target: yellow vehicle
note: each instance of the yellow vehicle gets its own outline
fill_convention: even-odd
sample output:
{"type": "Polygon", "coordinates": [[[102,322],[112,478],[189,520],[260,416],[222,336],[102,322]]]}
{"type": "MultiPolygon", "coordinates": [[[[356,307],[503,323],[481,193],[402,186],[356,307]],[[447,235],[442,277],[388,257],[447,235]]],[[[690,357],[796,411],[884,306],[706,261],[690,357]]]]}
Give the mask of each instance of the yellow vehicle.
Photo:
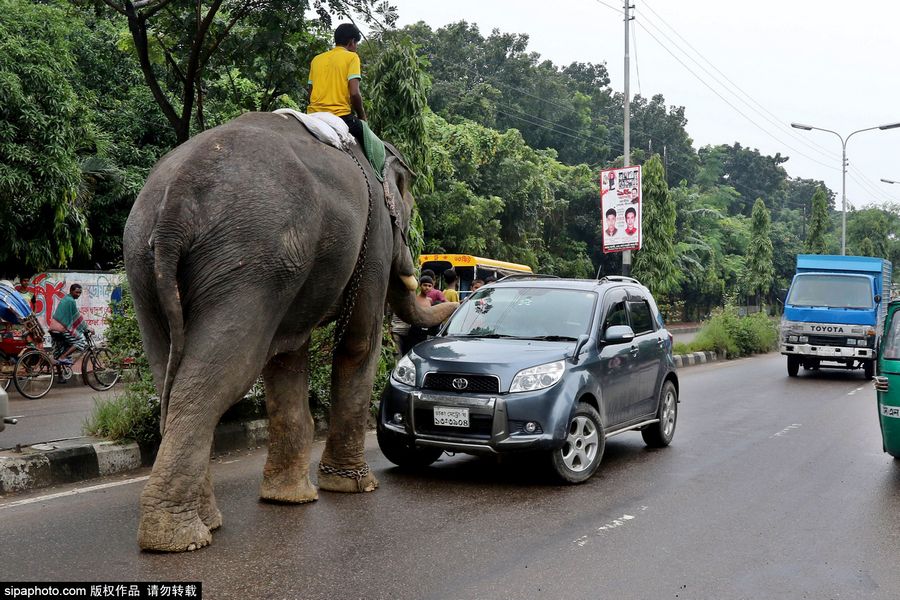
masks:
{"type": "Polygon", "coordinates": [[[422,270],[429,269],[435,272],[438,278],[435,284],[443,290],[443,272],[451,268],[455,270],[459,278],[459,289],[461,299],[466,297],[470,292],[472,283],[475,279],[485,280],[492,276],[498,279],[513,274],[532,273],[532,268],[526,265],[461,254],[424,254],[419,256],[419,263],[422,270]]]}

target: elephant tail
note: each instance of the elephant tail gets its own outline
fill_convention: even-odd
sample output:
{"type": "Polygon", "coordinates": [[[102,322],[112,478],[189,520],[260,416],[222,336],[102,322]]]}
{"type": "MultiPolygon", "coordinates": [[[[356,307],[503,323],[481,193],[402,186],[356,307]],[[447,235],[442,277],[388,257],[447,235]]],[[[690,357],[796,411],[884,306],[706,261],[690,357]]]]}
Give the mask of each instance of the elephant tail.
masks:
{"type": "Polygon", "coordinates": [[[182,359],[185,342],[185,333],[182,303],[177,278],[178,265],[186,239],[183,223],[180,218],[180,209],[168,206],[169,190],[167,186],[158,211],[159,216],[154,231],[154,271],[157,295],[168,324],[170,343],[169,353],[160,401],[160,432],[164,434],[169,400],[174,379],[182,359]]]}

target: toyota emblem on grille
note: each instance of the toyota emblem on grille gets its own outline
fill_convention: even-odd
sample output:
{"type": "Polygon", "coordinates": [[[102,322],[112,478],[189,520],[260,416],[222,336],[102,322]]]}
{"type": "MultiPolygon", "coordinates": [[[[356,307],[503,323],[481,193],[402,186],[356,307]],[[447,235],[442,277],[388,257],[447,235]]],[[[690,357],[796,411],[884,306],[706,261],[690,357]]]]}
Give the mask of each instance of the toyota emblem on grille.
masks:
{"type": "Polygon", "coordinates": [[[459,390],[463,390],[467,388],[469,383],[467,379],[463,378],[454,378],[452,381],[452,388],[459,390]]]}

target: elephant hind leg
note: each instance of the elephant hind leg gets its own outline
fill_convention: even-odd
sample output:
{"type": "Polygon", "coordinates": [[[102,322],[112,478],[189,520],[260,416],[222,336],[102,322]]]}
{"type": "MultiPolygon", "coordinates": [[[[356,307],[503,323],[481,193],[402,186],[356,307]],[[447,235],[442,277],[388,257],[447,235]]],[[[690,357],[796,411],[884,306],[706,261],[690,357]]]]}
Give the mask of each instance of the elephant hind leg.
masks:
{"type": "Polygon", "coordinates": [[[269,425],[269,436],[268,453],[260,495],[263,501],[290,503],[307,503],[318,499],[317,491],[309,477],[309,463],[314,431],[314,423],[309,409],[308,396],[309,371],[307,342],[299,351],[275,355],[263,369],[269,425]]]}

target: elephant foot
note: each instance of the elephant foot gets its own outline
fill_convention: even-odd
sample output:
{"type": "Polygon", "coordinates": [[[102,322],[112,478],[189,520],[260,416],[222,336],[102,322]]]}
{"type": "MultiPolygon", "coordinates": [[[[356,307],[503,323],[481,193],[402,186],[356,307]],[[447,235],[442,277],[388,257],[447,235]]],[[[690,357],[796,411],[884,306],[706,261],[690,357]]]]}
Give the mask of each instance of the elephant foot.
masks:
{"type": "MultiPolygon", "coordinates": [[[[146,551],[163,552],[180,552],[197,550],[210,544],[212,540],[210,527],[206,525],[197,512],[193,510],[183,513],[174,513],[158,509],[149,510],[143,509],[141,515],[138,532],[138,542],[141,549],[146,551]]],[[[221,516],[216,509],[219,525],[221,524],[221,516]]]]}
{"type": "Polygon", "coordinates": [[[207,506],[200,511],[199,515],[202,522],[210,531],[216,530],[222,526],[223,521],[221,512],[216,507],[215,503],[207,506]]]}
{"type": "Polygon", "coordinates": [[[320,463],[318,475],[318,484],[321,489],[335,492],[352,493],[373,492],[379,484],[367,465],[357,469],[343,469],[320,463]]]}
{"type": "Polygon", "coordinates": [[[284,481],[280,478],[275,476],[264,476],[260,492],[261,500],[268,502],[299,504],[312,502],[318,499],[317,489],[311,482],[308,475],[303,477],[300,481],[295,483],[284,481]]]}

